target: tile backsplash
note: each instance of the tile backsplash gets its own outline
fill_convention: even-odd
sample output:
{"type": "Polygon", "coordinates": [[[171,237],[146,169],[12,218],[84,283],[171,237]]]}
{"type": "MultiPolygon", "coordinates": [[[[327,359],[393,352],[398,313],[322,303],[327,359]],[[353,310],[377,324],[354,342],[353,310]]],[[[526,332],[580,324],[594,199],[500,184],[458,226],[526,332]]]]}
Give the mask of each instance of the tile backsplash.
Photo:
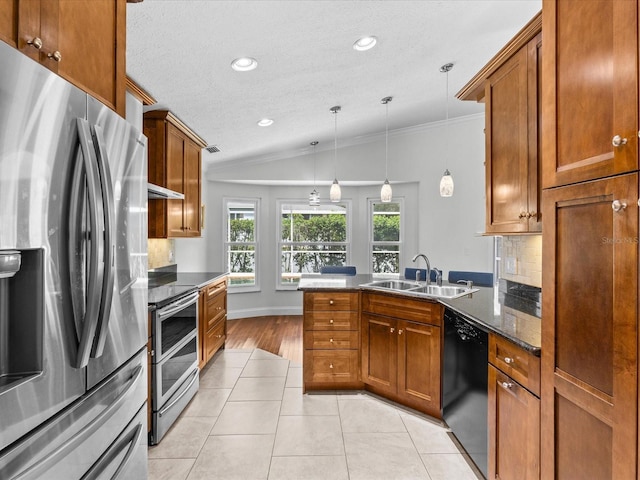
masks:
{"type": "Polygon", "coordinates": [[[502,237],[502,243],[500,267],[500,278],[520,283],[542,288],[542,235],[515,235],[502,237]]]}
{"type": "Polygon", "coordinates": [[[150,270],[172,264],[176,263],[175,260],[175,240],[165,239],[148,239],[148,269],[150,270]]]}

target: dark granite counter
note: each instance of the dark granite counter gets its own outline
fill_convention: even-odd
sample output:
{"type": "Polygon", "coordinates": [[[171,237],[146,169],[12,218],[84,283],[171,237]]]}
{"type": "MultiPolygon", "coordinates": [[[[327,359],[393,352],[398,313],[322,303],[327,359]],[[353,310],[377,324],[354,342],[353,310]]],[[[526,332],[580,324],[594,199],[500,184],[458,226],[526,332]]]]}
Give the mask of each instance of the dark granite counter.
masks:
{"type": "Polygon", "coordinates": [[[148,303],[158,308],[169,303],[174,299],[202,288],[211,283],[216,281],[227,274],[226,272],[175,272],[175,265],[169,268],[161,269],[149,272],[148,283],[148,303]]]}
{"type": "MultiPolygon", "coordinates": [[[[516,296],[522,288],[508,282],[501,280],[499,289],[484,287],[474,287],[480,290],[468,296],[452,299],[436,299],[446,307],[462,315],[471,322],[490,332],[495,333],[511,341],[535,355],[540,355],[541,335],[540,305],[539,298],[526,298],[528,292],[524,291],[523,296],[516,296]]],[[[327,275],[302,276],[298,289],[304,291],[341,290],[357,290],[367,288],[360,285],[381,279],[364,274],[353,276],[327,275]]],[[[388,292],[400,296],[415,297],[419,296],[408,292],[388,292]]],[[[418,298],[427,298],[422,295],[418,298]]]]}

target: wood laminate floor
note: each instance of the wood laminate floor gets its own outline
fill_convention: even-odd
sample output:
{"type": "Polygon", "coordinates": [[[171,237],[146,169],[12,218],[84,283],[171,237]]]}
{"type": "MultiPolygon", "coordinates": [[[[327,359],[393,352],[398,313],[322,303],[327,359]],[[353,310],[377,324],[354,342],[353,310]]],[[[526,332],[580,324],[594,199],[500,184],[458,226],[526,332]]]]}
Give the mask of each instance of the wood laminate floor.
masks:
{"type": "Polygon", "coordinates": [[[303,348],[302,344],[303,316],[267,316],[227,320],[227,332],[226,349],[260,349],[301,364],[303,348]]]}

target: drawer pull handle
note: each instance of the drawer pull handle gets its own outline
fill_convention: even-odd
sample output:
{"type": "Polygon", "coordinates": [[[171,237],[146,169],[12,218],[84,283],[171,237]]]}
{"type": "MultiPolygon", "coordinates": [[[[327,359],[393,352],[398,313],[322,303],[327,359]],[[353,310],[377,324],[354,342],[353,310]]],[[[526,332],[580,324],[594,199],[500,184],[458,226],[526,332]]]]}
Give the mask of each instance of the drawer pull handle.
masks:
{"type": "Polygon", "coordinates": [[[334,368],[333,363],[330,363],[329,368],[332,369],[334,368]]]}
{"type": "Polygon", "coordinates": [[[513,387],[513,383],[511,382],[500,382],[500,384],[503,388],[507,389],[511,389],[513,387]]]}
{"type": "Polygon", "coordinates": [[[398,335],[402,335],[403,331],[403,329],[399,329],[398,331],[398,335]]]}
{"type": "Polygon", "coordinates": [[[333,318],[332,320],[331,318],[329,321],[330,324],[333,324],[334,322],[333,318]]]}
{"type": "Polygon", "coordinates": [[[394,333],[395,330],[392,326],[390,329],[390,333],[394,333]]]}
{"type": "Polygon", "coordinates": [[[330,343],[333,343],[334,341],[334,339],[332,338],[330,338],[330,343]]]}
{"type": "Polygon", "coordinates": [[[505,357],[504,360],[505,363],[510,364],[515,363],[515,360],[514,359],[509,357],[505,357]]]}

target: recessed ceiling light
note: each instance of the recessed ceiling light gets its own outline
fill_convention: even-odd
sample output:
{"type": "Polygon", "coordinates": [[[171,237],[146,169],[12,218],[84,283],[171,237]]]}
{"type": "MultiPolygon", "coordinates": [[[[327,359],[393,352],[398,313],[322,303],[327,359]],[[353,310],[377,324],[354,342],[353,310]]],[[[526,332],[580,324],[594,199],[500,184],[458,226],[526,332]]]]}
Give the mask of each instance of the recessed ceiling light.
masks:
{"type": "Polygon", "coordinates": [[[359,39],[353,44],[353,48],[358,51],[365,51],[370,49],[374,47],[377,42],[377,37],[373,36],[366,36],[368,37],[363,37],[359,39]]]}
{"type": "Polygon", "coordinates": [[[232,61],[231,66],[234,70],[239,71],[249,71],[255,69],[257,66],[257,62],[254,58],[248,57],[241,57],[232,61]]]}
{"type": "Polygon", "coordinates": [[[274,120],[268,118],[264,118],[257,122],[258,125],[262,127],[266,127],[272,125],[274,122],[274,120]]]}

